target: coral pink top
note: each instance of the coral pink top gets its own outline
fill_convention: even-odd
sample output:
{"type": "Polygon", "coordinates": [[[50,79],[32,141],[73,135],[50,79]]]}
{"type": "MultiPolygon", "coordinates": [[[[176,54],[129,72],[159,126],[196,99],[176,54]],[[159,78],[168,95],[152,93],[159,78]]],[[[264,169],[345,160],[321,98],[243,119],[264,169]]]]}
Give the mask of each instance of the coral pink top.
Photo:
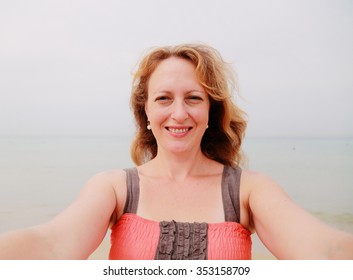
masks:
{"type": "Polygon", "coordinates": [[[240,215],[239,192],[241,169],[225,166],[222,177],[222,195],[225,214],[225,222],[219,223],[187,223],[171,221],[165,221],[159,222],[146,219],[136,215],[139,193],[139,181],[137,168],[127,169],[127,198],[124,213],[113,227],[111,234],[111,246],[109,259],[139,260],[146,259],[211,259],[215,260],[220,259],[226,260],[243,259],[251,259],[251,233],[239,223],[240,215]]]}

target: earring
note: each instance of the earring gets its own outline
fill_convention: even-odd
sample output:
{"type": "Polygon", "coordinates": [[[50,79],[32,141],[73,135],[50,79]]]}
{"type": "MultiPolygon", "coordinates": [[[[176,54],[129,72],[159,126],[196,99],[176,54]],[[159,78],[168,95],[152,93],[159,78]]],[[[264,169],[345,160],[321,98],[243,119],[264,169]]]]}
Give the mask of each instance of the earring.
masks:
{"type": "Polygon", "coordinates": [[[147,121],[147,129],[150,130],[151,130],[150,121],[147,121]]]}
{"type": "Polygon", "coordinates": [[[207,125],[206,128],[207,129],[210,127],[207,125]]]}

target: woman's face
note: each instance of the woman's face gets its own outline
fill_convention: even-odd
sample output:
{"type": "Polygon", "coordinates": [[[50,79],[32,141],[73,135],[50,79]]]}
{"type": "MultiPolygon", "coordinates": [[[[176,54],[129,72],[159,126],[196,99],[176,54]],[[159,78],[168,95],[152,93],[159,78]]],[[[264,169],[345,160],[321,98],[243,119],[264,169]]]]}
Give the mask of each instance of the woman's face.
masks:
{"type": "Polygon", "coordinates": [[[190,62],[182,58],[171,57],[161,62],[152,74],[149,80],[148,87],[148,96],[145,109],[153,133],[156,139],[158,146],[158,151],[163,149],[169,152],[189,152],[193,149],[200,149],[200,145],[202,137],[207,127],[210,103],[208,96],[201,84],[200,84],[196,75],[195,66],[190,62]]]}

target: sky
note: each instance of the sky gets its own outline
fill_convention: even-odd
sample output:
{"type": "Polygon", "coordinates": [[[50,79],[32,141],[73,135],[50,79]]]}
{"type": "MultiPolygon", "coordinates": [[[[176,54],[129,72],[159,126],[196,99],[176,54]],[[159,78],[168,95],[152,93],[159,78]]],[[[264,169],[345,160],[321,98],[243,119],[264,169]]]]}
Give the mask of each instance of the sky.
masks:
{"type": "Polygon", "coordinates": [[[0,8],[0,136],[102,136],[131,135],[135,129],[129,104],[132,75],[138,61],[146,50],[154,46],[201,42],[215,47],[236,70],[240,97],[236,96],[235,101],[247,112],[249,121],[247,135],[257,137],[353,137],[353,2],[349,0],[285,0],[281,1],[267,0],[205,0],[201,1],[191,0],[133,0],[125,1],[111,0],[47,1],[1,0],[0,8]]]}

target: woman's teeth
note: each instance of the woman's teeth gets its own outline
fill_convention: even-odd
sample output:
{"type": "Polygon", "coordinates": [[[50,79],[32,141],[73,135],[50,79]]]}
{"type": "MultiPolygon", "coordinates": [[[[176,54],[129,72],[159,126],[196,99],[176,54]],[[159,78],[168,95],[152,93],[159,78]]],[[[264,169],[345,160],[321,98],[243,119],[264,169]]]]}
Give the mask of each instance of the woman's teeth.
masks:
{"type": "Polygon", "coordinates": [[[173,133],[184,133],[188,131],[190,129],[186,128],[181,129],[175,128],[168,128],[169,131],[173,133]]]}

